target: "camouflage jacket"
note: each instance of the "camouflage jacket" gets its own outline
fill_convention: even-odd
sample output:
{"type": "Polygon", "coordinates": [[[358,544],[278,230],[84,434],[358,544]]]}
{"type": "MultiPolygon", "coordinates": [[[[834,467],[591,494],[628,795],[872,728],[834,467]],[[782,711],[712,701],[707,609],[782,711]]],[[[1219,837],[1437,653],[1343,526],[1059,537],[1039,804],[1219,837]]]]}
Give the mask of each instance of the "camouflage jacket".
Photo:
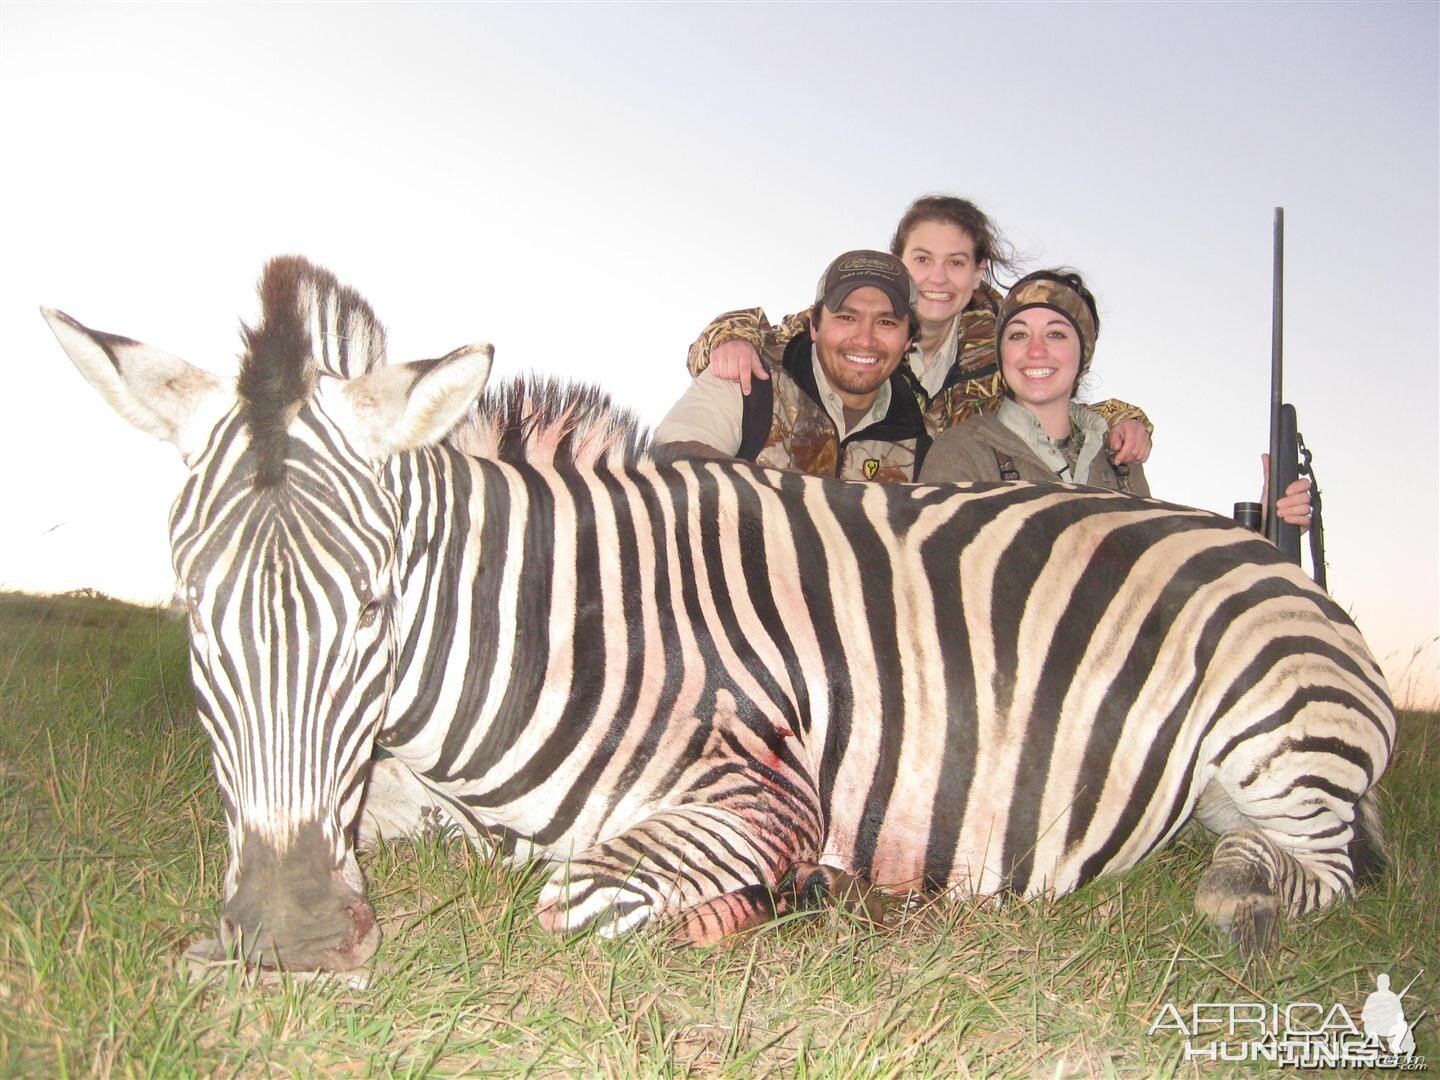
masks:
{"type": "MultiPolygon", "coordinates": [[[[932,437],[976,414],[994,412],[1004,395],[995,349],[996,319],[1000,296],[988,283],[983,283],[965,310],[958,316],[956,359],[939,391],[925,403],[925,421],[932,437]]],[[[723,342],[735,339],[747,341],[774,367],[770,358],[799,335],[808,336],[809,309],[788,316],[777,326],[771,326],[762,308],[728,311],[711,322],[690,347],[686,363],[693,378],[708,366],[711,349],[723,342]]],[[[1111,426],[1125,419],[1139,419],[1153,435],[1153,427],[1142,410],[1122,401],[1113,399],[1089,406],[1111,426]]]]}
{"type": "Polygon", "coordinates": [[[824,476],[884,482],[911,482],[931,441],[922,411],[923,395],[905,367],[891,375],[889,407],[882,419],[842,438],[821,401],[811,356],[811,340],[807,330],[790,337],[782,348],[772,337],[762,352],[772,378],[758,381],[744,400],[743,435],[739,456],[764,466],[824,476]]]}

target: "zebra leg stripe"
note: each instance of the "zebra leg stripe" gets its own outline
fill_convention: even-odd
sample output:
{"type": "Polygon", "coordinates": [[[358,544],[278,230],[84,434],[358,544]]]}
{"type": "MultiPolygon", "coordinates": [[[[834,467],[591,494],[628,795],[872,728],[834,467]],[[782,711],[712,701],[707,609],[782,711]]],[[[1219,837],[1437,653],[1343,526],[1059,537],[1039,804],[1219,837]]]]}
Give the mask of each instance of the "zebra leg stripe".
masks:
{"type": "Polygon", "coordinates": [[[367,850],[381,840],[387,841],[412,839],[443,830],[449,822],[449,816],[441,803],[413,772],[392,756],[371,761],[357,828],[357,845],[362,850],[367,850]]]}
{"type": "Polygon", "coordinates": [[[560,867],[541,892],[537,915],[542,926],[553,933],[572,934],[590,928],[607,938],[754,885],[770,886],[795,859],[795,851],[762,847],[751,817],[723,807],[695,805],[675,808],[656,813],[612,839],[585,850],[560,867]]]}
{"type": "Polygon", "coordinates": [[[792,737],[763,715],[748,711],[743,719],[732,694],[721,692],[709,717],[709,734],[687,765],[653,794],[660,807],[623,832],[581,851],[557,871],[540,895],[538,914],[542,927],[565,935],[592,928],[605,937],[688,911],[727,895],[774,886],[793,866],[817,858],[824,835],[817,794],[788,745],[792,737]]]}
{"type": "Polygon", "coordinates": [[[1258,830],[1247,829],[1227,834],[1217,843],[1210,866],[1202,877],[1195,899],[1195,910],[1211,919],[1223,933],[1227,934],[1243,956],[1248,957],[1264,950],[1271,944],[1281,908],[1281,878],[1298,870],[1298,864],[1258,830]]]}

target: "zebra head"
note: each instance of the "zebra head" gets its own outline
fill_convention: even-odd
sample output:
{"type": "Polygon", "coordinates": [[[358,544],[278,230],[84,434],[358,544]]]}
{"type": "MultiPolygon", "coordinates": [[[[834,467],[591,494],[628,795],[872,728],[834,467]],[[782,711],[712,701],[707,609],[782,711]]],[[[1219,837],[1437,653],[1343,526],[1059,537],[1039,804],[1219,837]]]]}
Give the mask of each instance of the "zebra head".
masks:
{"type": "Polygon", "coordinates": [[[393,476],[397,459],[439,441],[479,397],[489,373],[492,347],[473,345],[436,360],[386,366],[383,329],[360,297],[299,257],[273,259],[261,280],[262,318],[245,331],[239,378],[221,378],[140,342],[88,329],[57,310],[43,313],[77,368],[125,419],[176,446],[190,471],[170,517],[177,597],[189,615],[192,674],[199,716],[210,737],[229,830],[230,849],[221,937],[251,960],[301,970],[354,968],[375,951],[379,934],[355,857],[353,831],[376,733],[393,689],[400,611],[396,600],[402,525],[393,476]]]}

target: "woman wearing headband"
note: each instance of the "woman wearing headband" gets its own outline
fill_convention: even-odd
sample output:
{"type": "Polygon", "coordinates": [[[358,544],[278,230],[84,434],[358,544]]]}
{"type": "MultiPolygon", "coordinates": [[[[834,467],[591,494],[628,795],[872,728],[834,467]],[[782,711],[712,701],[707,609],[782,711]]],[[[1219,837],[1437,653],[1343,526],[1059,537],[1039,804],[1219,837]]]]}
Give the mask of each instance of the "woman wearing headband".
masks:
{"type": "MultiPolygon", "coordinates": [[[[924,461],[919,478],[921,482],[1008,480],[1080,483],[1143,495],[1150,493],[1140,464],[1118,462],[1106,441],[1106,424],[1093,409],[1074,400],[1077,389],[1093,359],[1100,324],[1094,298],[1077,272],[1065,268],[1031,273],[1015,283],[999,307],[997,343],[1004,397],[995,413],[975,415],[937,437],[924,461]]],[[[1310,523],[1309,480],[1297,479],[1276,504],[1281,520],[1304,527],[1310,523]]]]}
{"type": "Polygon", "coordinates": [[[1004,396],[995,412],[970,417],[938,437],[926,458],[919,480],[1015,480],[1082,483],[1146,495],[1150,494],[1140,464],[1116,464],[1105,443],[1106,423],[1095,411],[1075,400],[1076,388],[1091,364],[1100,323],[1092,296],[1077,273],[1063,269],[1036,272],[1019,279],[999,307],[997,345],[1004,396]]]}

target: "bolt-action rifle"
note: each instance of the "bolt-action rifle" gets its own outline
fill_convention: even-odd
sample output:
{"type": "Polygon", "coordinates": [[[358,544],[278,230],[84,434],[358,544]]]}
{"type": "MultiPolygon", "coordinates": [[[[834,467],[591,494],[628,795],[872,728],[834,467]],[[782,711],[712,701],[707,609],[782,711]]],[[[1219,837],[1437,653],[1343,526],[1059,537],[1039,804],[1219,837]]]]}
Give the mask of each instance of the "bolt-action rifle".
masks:
{"type": "Polygon", "coordinates": [[[1264,510],[1265,534],[1288,559],[1299,565],[1301,561],[1300,528],[1281,521],[1276,511],[1276,503],[1290,483],[1302,475],[1310,477],[1312,514],[1310,532],[1312,571],[1314,579],[1322,588],[1326,587],[1321,494],[1312,465],[1311,455],[1298,429],[1298,418],[1294,406],[1283,401],[1283,278],[1284,210],[1278,206],[1275,210],[1273,264],[1269,469],[1267,480],[1267,500],[1264,510]]]}

